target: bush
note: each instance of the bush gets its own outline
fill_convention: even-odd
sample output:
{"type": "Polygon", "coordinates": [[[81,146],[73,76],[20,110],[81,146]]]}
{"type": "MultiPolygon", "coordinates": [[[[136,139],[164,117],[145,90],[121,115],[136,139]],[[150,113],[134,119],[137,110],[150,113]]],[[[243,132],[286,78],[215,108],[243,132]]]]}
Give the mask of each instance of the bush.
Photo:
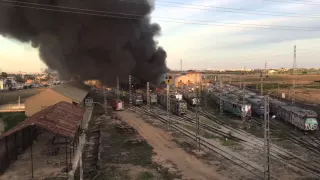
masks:
{"type": "Polygon", "coordinates": [[[4,122],[5,126],[5,132],[16,126],[18,124],[26,119],[26,117],[24,113],[2,113],[1,115],[0,113],[0,117],[2,117],[2,121],[4,122]]]}

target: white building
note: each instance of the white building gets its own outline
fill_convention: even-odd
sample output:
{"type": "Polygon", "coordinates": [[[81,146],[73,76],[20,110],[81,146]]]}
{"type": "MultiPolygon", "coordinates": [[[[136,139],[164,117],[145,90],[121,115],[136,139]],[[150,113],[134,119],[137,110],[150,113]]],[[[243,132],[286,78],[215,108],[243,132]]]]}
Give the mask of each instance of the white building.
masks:
{"type": "Polygon", "coordinates": [[[5,88],[5,79],[0,79],[0,90],[6,89],[5,88]]]}

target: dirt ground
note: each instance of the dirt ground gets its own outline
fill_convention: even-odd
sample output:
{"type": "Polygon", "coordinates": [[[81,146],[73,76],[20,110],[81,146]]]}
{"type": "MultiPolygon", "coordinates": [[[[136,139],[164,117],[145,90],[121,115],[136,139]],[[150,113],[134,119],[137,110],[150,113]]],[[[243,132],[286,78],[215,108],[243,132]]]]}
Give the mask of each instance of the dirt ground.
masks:
{"type": "Polygon", "coordinates": [[[0,104],[17,103],[18,101],[19,96],[20,96],[20,100],[22,104],[27,98],[37,94],[46,89],[44,88],[34,88],[36,89],[31,89],[15,91],[7,92],[1,92],[0,95],[0,104]]]}
{"type": "MultiPolygon", "coordinates": [[[[295,89],[295,97],[296,101],[303,103],[320,104],[320,89],[316,89],[306,88],[304,89],[295,89]]],[[[281,93],[285,93],[287,99],[291,99],[290,92],[290,90],[288,89],[280,89],[279,92],[281,93]]],[[[276,89],[269,90],[274,93],[278,93],[278,90],[276,89]]]]}
{"type": "MultiPolygon", "coordinates": [[[[300,84],[310,84],[314,82],[315,81],[320,81],[320,75],[296,75],[295,78],[295,83],[300,84]]],[[[292,80],[293,76],[291,75],[276,75],[270,74],[268,78],[266,79],[265,80],[269,82],[278,83],[292,83],[292,80]]],[[[247,83],[251,84],[252,83],[259,83],[261,80],[259,75],[244,75],[242,79],[247,83]]],[[[232,81],[235,82],[236,82],[240,80],[240,78],[233,78],[232,81]]],[[[228,78],[225,80],[228,81],[228,78]]]]}
{"type": "Polygon", "coordinates": [[[217,169],[213,166],[205,163],[198,159],[194,156],[186,152],[177,144],[173,141],[173,137],[167,132],[159,128],[154,127],[143,120],[137,115],[130,112],[124,111],[118,113],[123,121],[129,124],[138,130],[139,134],[146,139],[149,144],[154,148],[154,152],[157,154],[153,156],[153,162],[160,165],[164,167],[168,167],[170,171],[176,172],[180,172],[183,179],[196,180],[213,180],[215,179],[220,180],[227,179],[217,173],[217,169]]]}

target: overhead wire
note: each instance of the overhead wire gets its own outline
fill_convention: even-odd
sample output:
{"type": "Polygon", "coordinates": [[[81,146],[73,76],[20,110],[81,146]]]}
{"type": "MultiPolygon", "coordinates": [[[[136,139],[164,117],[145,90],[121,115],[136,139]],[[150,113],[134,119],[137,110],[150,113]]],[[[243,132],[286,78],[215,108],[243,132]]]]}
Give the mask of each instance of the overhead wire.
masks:
{"type": "MultiPolygon", "coordinates": [[[[318,15],[299,14],[295,13],[274,12],[268,11],[254,10],[239,8],[232,8],[224,7],[216,6],[218,7],[213,6],[203,5],[192,4],[179,2],[167,1],[157,0],[157,2],[164,2],[169,4],[161,4],[157,3],[157,6],[177,7],[181,8],[192,9],[196,9],[210,11],[226,12],[230,13],[251,14],[260,15],[275,16],[290,17],[309,18],[320,18],[320,14],[318,15]]],[[[145,2],[141,0],[122,0],[120,1],[135,3],[144,4],[145,2]]]]}
{"type": "Polygon", "coordinates": [[[302,1],[304,2],[300,1],[293,1],[295,0],[290,1],[278,0],[263,0],[266,1],[280,3],[287,3],[298,4],[309,5],[313,5],[317,6],[320,5],[320,3],[319,3],[312,1],[302,1]]]}
{"type": "MultiPolygon", "coordinates": [[[[88,15],[108,17],[128,19],[135,20],[140,20],[146,17],[145,16],[133,14],[120,13],[116,12],[110,12],[94,10],[69,7],[50,5],[35,3],[20,2],[16,1],[8,0],[0,0],[4,2],[4,1],[8,2],[10,1],[22,4],[28,4],[26,5],[12,4],[4,3],[0,3],[0,5],[7,6],[13,6],[27,8],[43,10],[63,12],[77,14],[88,15]],[[26,6],[31,5],[33,6],[26,6]],[[44,8],[49,7],[51,8],[44,8]]],[[[231,27],[250,28],[273,29],[282,30],[286,30],[309,31],[318,31],[320,30],[313,27],[306,27],[284,26],[265,25],[253,24],[245,24],[226,22],[216,22],[197,20],[192,20],[175,18],[163,17],[153,17],[161,19],[160,21],[187,24],[209,25],[216,26],[227,26],[231,27]]]]}

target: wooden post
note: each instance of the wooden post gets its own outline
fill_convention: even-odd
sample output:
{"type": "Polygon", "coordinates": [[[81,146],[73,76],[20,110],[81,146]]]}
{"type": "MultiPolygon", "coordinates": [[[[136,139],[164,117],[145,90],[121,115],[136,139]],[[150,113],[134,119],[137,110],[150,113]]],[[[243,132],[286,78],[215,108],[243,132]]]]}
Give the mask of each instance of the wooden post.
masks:
{"type": "Polygon", "coordinates": [[[34,174],[33,163],[33,141],[31,128],[30,127],[28,128],[29,132],[29,137],[31,141],[30,152],[31,160],[31,164],[32,178],[34,178],[34,174]]]}
{"type": "Polygon", "coordinates": [[[17,153],[17,133],[18,133],[17,131],[14,135],[14,149],[15,155],[15,159],[16,161],[18,156],[17,153]]]}
{"type": "Polygon", "coordinates": [[[6,135],[5,139],[6,153],[6,158],[7,166],[5,167],[8,167],[10,162],[9,161],[9,156],[8,143],[8,138],[6,135]]]}
{"type": "Polygon", "coordinates": [[[66,137],[65,139],[66,147],[65,145],[66,151],[66,155],[65,153],[66,157],[66,172],[68,175],[68,156],[67,152],[68,154],[67,150],[68,146],[67,139],[66,137]]]}

